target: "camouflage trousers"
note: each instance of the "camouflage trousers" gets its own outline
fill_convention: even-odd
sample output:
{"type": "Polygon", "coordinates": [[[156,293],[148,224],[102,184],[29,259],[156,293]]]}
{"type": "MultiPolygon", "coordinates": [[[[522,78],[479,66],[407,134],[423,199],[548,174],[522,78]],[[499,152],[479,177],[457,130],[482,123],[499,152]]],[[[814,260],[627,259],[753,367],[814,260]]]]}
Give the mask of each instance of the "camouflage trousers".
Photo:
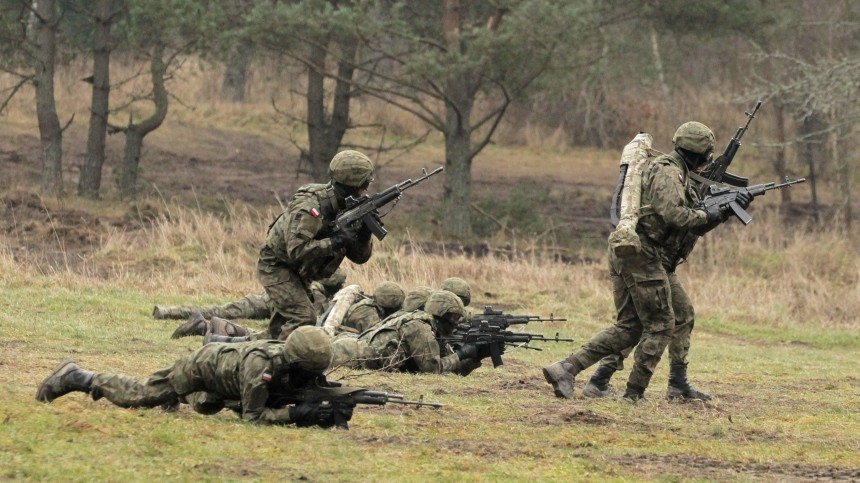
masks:
{"type": "Polygon", "coordinates": [[[269,308],[271,312],[267,338],[285,340],[292,331],[303,325],[315,325],[318,316],[312,301],[312,293],[310,289],[310,281],[302,279],[296,272],[282,265],[267,263],[261,259],[258,263],[258,277],[269,297],[269,308]]]}
{"type": "Polygon", "coordinates": [[[568,361],[579,371],[596,363],[606,356],[622,354],[625,350],[629,352],[635,345],[634,364],[627,384],[643,389],[647,387],[655,369],[673,336],[676,317],[673,310],[672,280],[680,287],[676,276],[666,271],[658,255],[643,245],[643,253],[633,256],[618,259],[610,249],[609,257],[610,273],[613,286],[613,294],[616,311],[616,323],[600,332],[583,345],[581,349],[569,356],[568,361]]]}
{"type": "MultiPolygon", "coordinates": [[[[686,364],[691,342],[691,333],[694,327],[694,309],[689,298],[675,273],[668,273],[671,295],[672,307],[675,318],[675,324],[672,338],[668,345],[669,360],[673,364],[686,364]]],[[[624,366],[624,359],[633,351],[634,347],[630,347],[623,350],[618,354],[614,354],[601,359],[599,365],[609,367],[616,371],[623,370],[624,366]]]]}
{"type": "Polygon", "coordinates": [[[201,313],[206,320],[215,317],[232,320],[239,319],[269,319],[271,316],[271,311],[269,307],[269,297],[267,293],[262,294],[254,294],[246,296],[241,299],[222,305],[200,306],[185,305],[165,307],[166,314],[164,318],[171,319],[187,319],[197,312],[201,313]]]}
{"type": "Polygon", "coordinates": [[[143,380],[123,375],[104,373],[95,374],[92,381],[90,393],[95,400],[104,397],[117,406],[128,408],[149,408],[176,402],[183,396],[207,389],[203,377],[205,373],[212,372],[209,364],[204,364],[208,360],[214,361],[215,344],[210,344],[198,350],[189,357],[177,361],[172,365],[157,371],[143,380]]]}

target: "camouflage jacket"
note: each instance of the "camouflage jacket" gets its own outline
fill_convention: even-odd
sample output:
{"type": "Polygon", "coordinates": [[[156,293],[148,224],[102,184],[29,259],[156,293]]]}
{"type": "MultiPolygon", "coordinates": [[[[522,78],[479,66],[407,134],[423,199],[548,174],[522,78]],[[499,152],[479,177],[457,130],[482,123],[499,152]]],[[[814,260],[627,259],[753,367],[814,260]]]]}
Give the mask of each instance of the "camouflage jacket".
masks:
{"type": "Polygon", "coordinates": [[[653,251],[672,272],[677,264],[682,245],[690,229],[707,224],[707,217],[704,211],[695,208],[700,200],[697,190],[698,183],[692,182],[687,166],[676,152],[666,155],[662,155],[651,162],[643,177],[642,186],[642,206],[640,210],[640,218],[636,230],[643,243],[643,249],[653,251]]]}
{"type": "Polygon", "coordinates": [[[202,391],[216,395],[226,401],[241,401],[242,418],[247,421],[265,424],[282,424],[290,422],[288,408],[273,409],[267,406],[270,390],[287,391],[294,388],[290,385],[286,372],[286,367],[291,361],[287,360],[283,350],[285,344],[281,341],[262,340],[242,343],[210,343],[200,348],[187,359],[179,362],[171,375],[171,383],[180,394],[202,391]]]}
{"type": "Polygon", "coordinates": [[[330,238],[333,232],[335,218],[341,209],[330,185],[316,184],[309,184],[302,187],[296,192],[285,210],[269,227],[266,237],[266,242],[261,251],[260,261],[267,264],[285,266],[293,270],[306,280],[313,279],[321,279],[332,275],[345,257],[358,264],[364,263],[370,258],[372,251],[372,243],[369,237],[360,240],[345,248],[333,249],[330,238]]]}
{"type": "Polygon", "coordinates": [[[366,297],[350,306],[345,315],[342,326],[355,329],[359,334],[375,326],[381,322],[384,315],[382,311],[376,304],[372,297],[366,297]]]}
{"type": "Polygon", "coordinates": [[[436,338],[437,326],[434,317],[424,311],[415,311],[396,317],[390,317],[383,323],[361,334],[359,339],[365,341],[376,356],[364,365],[370,369],[396,369],[408,372],[439,373],[444,372],[458,372],[462,363],[456,353],[444,354],[436,338]]]}

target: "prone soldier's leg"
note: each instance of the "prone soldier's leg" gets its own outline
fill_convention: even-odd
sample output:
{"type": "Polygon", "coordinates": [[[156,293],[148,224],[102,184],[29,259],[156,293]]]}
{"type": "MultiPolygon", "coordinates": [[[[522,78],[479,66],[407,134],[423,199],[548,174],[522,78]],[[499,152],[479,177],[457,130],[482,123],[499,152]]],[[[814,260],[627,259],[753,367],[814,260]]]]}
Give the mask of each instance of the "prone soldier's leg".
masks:
{"type": "Polygon", "coordinates": [[[170,366],[154,373],[145,380],[140,380],[122,375],[103,373],[96,373],[92,380],[90,392],[94,400],[104,397],[117,406],[128,408],[144,407],[149,408],[167,404],[174,404],[180,396],[171,384],[170,377],[175,366],[170,366]]]}

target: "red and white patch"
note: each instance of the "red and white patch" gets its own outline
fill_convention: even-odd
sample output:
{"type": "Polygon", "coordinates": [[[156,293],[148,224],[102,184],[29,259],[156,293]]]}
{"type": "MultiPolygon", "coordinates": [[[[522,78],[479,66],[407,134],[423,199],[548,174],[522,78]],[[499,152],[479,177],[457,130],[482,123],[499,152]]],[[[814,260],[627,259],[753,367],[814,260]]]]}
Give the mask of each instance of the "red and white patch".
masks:
{"type": "Polygon", "coordinates": [[[320,212],[315,208],[311,208],[310,210],[310,214],[315,218],[319,218],[320,214],[320,212]]]}
{"type": "Polygon", "coordinates": [[[263,382],[268,383],[270,382],[272,378],[271,374],[267,373],[263,373],[261,377],[261,378],[263,382]]]}
{"type": "Polygon", "coordinates": [[[682,173],[679,173],[679,181],[682,183],[684,183],[684,178],[682,173]]]}

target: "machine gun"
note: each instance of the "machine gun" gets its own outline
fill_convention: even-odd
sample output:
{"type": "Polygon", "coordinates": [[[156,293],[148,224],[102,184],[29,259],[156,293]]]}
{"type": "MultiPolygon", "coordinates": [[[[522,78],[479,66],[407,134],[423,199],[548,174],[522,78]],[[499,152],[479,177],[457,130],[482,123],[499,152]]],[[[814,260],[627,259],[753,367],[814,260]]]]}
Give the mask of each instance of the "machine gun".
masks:
{"type": "Polygon", "coordinates": [[[436,337],[440,343],[446,344],[454,350],[467,344],[474,344],[478,349],[478,353],[481,358],[490,357],[495,368],[503,364],[501,357],[507,346],[519,347],[536,350],[542,349],[528,345],[531,341],[542,342],[574,342],[573,338],[560,338],[557,332],[555,336],[550,338],[540,334],[521,332],[511,332],[482,320],[477,326],[473,326],[468,322],[459,325],[451,335],[436,337]]]}
{"type": "MultiPolygon", "coordinates": [[[[346,387],[333,382],[318,382],[307,387],[280,392],[276,391],[271,392],[267,406],[277,408],[293,404],[312,403],[335,410],[335,415],[340,414],[339,408],[354,408],[357,404],[378,405],[383,405],[391,403],[421,407],[425,406],[437,409],[444,406],[437,402],[425,402],[422,395],[418,400],[407,400],[403,395],[354,387],[346,387]]],[[[348,424],[346,420],[335,419],[335,426],[348,430],[348,424]]]]}
{"type": "Polygon", "coordinates": [[[496,326],[505,331],[511,325],[526,324],[530,322],[558,322],[567,321],[567,318],[556,318],[551,314],[549,318],[542,318],[536,315],[523,315],[505,314],[501,309],[495,309],[491,306],[484,306],[484,312],[473,315],[466,321],[460,324],[460,328],[466,325],[470,328],[475,327],[480,327],[481,322],[486,322],[491,326],[496,326]]]}
{"type": "Polygon", "coordinates": [[[741,140],[762,104],[762,101],[758,100],[751,112],[744,112],[747,117],[747,121],[744,126],[738,128],[735,135],[729,142],[723,153],[712,162],[702,171],[700,175],[707,180],[718,183],[725,183],[737,187],[747,187],[749,183],[749,179],[727,173],[726,171],[736,154],[741,144],[741,140]]]}
{"type": "Polygon", "coordinates": [[[383,191],[372,195],[350,196],[345,199],[346,209],[336,217],[334,231],[338,231],[346,226],[355,226],[359,221],[380,241],[386,236],[387,232],[380,219],[379,208],[393,202],[396,204],[402,196],[403,191],[413,187],[430,177],[444,170],[441,166],[430,172],[422,168],[423,175],[415,180],[407,179],[390,187],[383,191]]]}
{"type": "Polygon", "coordinates": [[[768,191],[782,188],[805,182],[806,178],[800,178],[792,181],[786,177],[784,182],[779,184],[772,183],[766,183],[742,188],[726,186],[713,185],[709,187],[709,192],[701,203],[699,208],[706,211],[709,207],[716,206],[723,208],[728,207],[743,224],[748,224],[752,221],[752,217],[736,201],[739,193],[745,192],[754,197],[763,195],[768,191]]]}

